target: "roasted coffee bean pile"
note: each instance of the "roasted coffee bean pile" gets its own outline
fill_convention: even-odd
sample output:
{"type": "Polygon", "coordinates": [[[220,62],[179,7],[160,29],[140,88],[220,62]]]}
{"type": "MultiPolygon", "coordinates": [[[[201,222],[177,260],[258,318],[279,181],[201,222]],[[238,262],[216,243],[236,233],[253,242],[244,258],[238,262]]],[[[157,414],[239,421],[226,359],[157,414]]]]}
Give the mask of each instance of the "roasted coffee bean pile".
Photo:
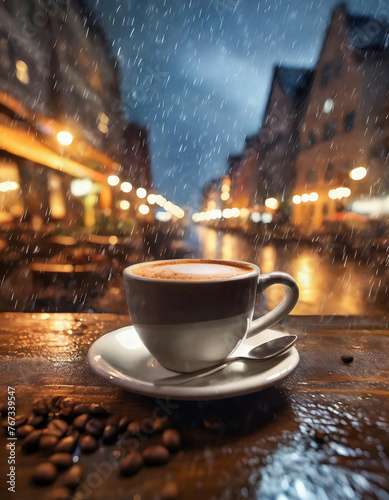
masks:
{"type": "MultiPolygon", "coordinates": [[[[31,415],[16,415],[15,422],[16,434],[23,450],[26,454],[40,452],[48,458],[34,468],[32,480],[38,486],[57,483],[48,493],[47,499],[71,499],[77,489],[82,483],[85,473],[81,465],[75,465],[73,459],[79,454],[90,454],[98,450],[100,446],[119,444],[127,437],[136,437],[141,431],[141,424],[125,415],[113,415],[100,405],[94,404],[82,404],[69,397],[55,397],[50,401],[40,400],[33,403],[31,415]]],[[[161,435],[160,444],[148,446],[141,451],[132,451],[123,457],[119,465],[119,471],[122,476],[133,476],[145,466],[161,466],[168,462],[172,454],[181,449],[181,435],[172,427],[168,418],[154,420],[153,432],[161,435]]],[[[179,492],[176,483],[168,482],[161,490],[160,498],[179,498],[179,492]]],[[[2,418],[7,416],[7,409],[4,404],[1,408],[2,418]]],[[[8,422],[6,418],[3,421],[3,426],[7,433],[8,422]]]]}

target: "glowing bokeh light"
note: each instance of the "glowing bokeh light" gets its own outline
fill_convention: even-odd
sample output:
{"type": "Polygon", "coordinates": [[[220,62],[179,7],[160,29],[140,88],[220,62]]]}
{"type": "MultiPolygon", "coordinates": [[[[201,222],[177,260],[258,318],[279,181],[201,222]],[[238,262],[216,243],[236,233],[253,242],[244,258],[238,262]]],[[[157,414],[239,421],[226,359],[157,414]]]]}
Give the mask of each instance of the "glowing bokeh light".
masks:
{"type": "Polygon", "coordinates": [[[70,145],[73,141],[73,135],[70,133],[66,131],[59,131],[57,135],[57,139],[60,144],[66,146],[70,145]]]}
{"type": "Polygon", "coordinates": [[[128,210],[130,206],[130,203],[126,200],[121,200],[119,205],[122,210],[128,210]]]}
{"type": "Polygon", "coordinates": [[[143,215],[147,215],[149,213],[150,209],[147,205],[143,204],[141,205],[140,205],[138,209],[141,214],[143,215]]]}
{"type": "Polygon", "coordinates": [[[265,202],[265,206],[273,210],[275,210],[277,209],[279,205],[278,201],[274,198],[267,198],[265,202]]]}
{"type": "Polygon", "coordinates": [[[133,185],[129,182],[126,181],[121,184],[121,190],[126,193],[129,193],[132,189],[133,185]]]}
{"type": "Polygon", "coordinates": [[[350,171],[349,175],[352,180],[360,180],[364,178],[367,174],[367,170],[365,167],[361,166],[362,167],[358,167],[350,171]]]}
{"type": "Polygon", "coordinates": [[[136,196],[137,194],[138,198],[142,199],[146,197],[147,196],[147,192],[145,188],[139,187],[136,191],[136,196]]]}
{"type": "Polygon", "coordinates": [[[108,184],[111,186],[117,186],[119,184],[120,180],[118,176],[116,175],[110,175],[107,180],[108,184]]]}

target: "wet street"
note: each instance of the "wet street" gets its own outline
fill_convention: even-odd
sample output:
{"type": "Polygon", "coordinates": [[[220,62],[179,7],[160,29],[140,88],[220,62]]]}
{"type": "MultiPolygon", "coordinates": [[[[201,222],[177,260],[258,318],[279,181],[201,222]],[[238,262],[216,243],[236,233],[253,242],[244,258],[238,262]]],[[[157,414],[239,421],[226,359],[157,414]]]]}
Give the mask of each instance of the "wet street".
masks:
{"type": "MultiPolygon", "coordinates": [[[[342,258],[327,254],[322,249],[291,242],[273,244],[253,241],[237,233],[232,234],[193,225],[188,231],[188,239],[198,255],[205,258],[235,259],[255,263],[260,267],[262,273],[281,271],[291,274],[299,284],[300,292],[300,299],[293,313],[299,315],[331,314],[373,316],[387,313],[388,294],[384,292],[386,286],[377,272],[377,265],[363,261],[356,261],[349,257],[342,258]]],[[[272,309],[283,297],[283,287],[276,285],[266,291],[265,303],[259,306],[272,309]]]]}

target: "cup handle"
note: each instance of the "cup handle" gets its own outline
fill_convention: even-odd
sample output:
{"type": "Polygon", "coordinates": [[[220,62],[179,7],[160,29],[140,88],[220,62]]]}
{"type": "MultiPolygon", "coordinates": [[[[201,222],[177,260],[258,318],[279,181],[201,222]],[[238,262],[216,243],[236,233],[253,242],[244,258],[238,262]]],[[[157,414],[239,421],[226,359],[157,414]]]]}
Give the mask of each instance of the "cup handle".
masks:
{"type": "Polygon", "coordinates": [[[275,284],[280,284],[284,286],[285,290],[285,295],[282,301],[274,309],[263,316],[253,321],[250,326],[247,336],[251,335],[272,326],[276,323],[285,318],[294,308],[299,298],[299,289],[295,280],[288,274],[281,272],[273,272],[264,275],[260,275],[258,279],[257,293],[261,293],[269,287],[275,284]]]}

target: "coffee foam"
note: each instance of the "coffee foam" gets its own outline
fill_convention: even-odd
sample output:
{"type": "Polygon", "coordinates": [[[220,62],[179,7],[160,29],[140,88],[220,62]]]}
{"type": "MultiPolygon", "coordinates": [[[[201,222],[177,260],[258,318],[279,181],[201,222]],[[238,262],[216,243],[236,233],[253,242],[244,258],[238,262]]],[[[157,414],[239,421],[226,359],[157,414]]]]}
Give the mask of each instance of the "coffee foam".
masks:
{"type": "Polygon", "coordinates": [[[182,280],[201,280],[224,279],[231,278],[237,276],[241,276],[253,271],[252,267],[245,264],[219,263],[203,261],[187,261],[183,260],[161,263],[153,263],[137,267],[131,270],[132,274],[144,277],[159,279],[182,280]]]}

